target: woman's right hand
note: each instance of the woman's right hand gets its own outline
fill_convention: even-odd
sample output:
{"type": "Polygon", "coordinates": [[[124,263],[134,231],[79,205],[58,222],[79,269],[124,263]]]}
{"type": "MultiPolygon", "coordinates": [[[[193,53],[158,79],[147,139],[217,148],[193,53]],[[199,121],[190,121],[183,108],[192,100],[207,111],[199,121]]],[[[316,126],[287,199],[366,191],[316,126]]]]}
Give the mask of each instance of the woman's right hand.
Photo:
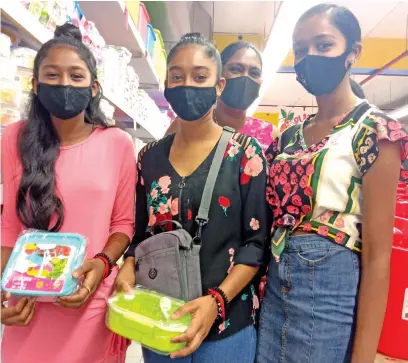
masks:
{"type": "Polygon", "coordinates": [[[11,298],[11,293],[1,292],[1,306],[2,304],[1,313],[1,323],[5,325],[16,326],[28,326],[32,320],[35,310],[35,298],[30,298],[26,297],[19,299],[15,306],[11,306],[5,307],[3,304],[11,298]]]}
{"type": "Polygon", "coordinates": [[[122,292],[129,293],[132,291],[132,287],[134,287],[136,283],[135,263],[135,259],[132,257],[128,257],[125,261],[118,274],[115,281],[114,288],[114,293],[122,292]]]}

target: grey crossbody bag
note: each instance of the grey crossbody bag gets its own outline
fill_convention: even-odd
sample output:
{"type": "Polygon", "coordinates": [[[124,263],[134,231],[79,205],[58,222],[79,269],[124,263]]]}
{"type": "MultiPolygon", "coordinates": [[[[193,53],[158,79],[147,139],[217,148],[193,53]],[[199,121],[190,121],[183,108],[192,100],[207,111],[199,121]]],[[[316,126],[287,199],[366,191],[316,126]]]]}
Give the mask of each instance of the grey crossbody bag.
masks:
{"type": "Polygon", "coordinates": [[[212,163],[207,177],[198,213],[195,220],[198,225],[196,234],[194,238],[183,228],[179,222],[171,220],[158,223],[155,227],[163,226],[170,223],[174,225],[174,230],[161,233],[154,235],[153,229],[149,232],[153,235],[142,242],[135,248],[136,274],[137,284],[145,287],[185,301],[189,301],[202,296],[202,288],[200,262],[201,236],[203,227],[209,222],[209,212],[214,188],[227,146],[234,132],[232,128],[224,127],[222,135],[218,143],[212,163]]]}

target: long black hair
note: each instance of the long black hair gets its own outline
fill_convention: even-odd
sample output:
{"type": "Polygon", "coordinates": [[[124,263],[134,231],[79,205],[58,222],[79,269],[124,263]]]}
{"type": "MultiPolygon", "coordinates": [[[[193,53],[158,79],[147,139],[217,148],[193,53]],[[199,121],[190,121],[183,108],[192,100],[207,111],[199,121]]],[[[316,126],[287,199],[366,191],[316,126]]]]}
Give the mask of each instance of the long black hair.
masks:
{"type": "Polygon", "coordinates": [[[216,48],[208,39],[204,37],[199,33],[186,33],[180,40],[170,51],[167,58],[167,65],[169,65],[172,60],[179,50],[180,48],[191,45],[197,45],[205,47],[205,53],[207,57],[213,60],[217,67],[217,79],[220,79],[222,74],[222,65],[221,58],[220,54],[216,48]]]}
{"type": "MultiPolygon", "coordinates": [[[[18,148],[22,166],[22,176],[17,195],[16,209],[19,220],[25,227],[43,230],[59,231],[64,221],[64,207],[63,202],[56,192],[56,184],[55,165],[59,154],[60,144],[59,137],[53,124],[49,113],[41,103],[32,90],[28,120],[23,127],[19,136],[18,148]],[[50,226],[52,218],[55,217],[55,224],[50,226]]],[[[38,82],[40,63],[47,57],[49,50],[59,46],[68,46],[75,50],[82,60],[86,63],[91,74],[91,85],[97,78],[97,68],[95,58],[87,46],[83,44],[80,30],[72,24],[65,24],[55,29],[54,38],[42,45],[35,58],[33,76],[38,82]]],[[[105,117],[99,107],[102,93],[101,89],[85,110],[85,122],[104,128],[108,127],[105,117]]]]}
{"type": "Polygon", "coordinates": [[[334,4],[329,4],[323,3],[312,7],[305,12],[299,19],[297,23],[300,23],[306,20],[315,15],[327,13],[330,23],[335,27],[343,34],[346,39],[347,43],[347,47],[351,50],[353,46],[357,43],[361,42],[361,28],[358,20],[354,14],[348,9],[346,7],[334,4]]]}
{"type": "Polygon", "coordinates": [[[221,53],[221,58],[223,67],[225,67],[228,62],[239,50],[244,49],[252,49],[256,54],[260,61],[262,68],[262,56],[259,50],[252,44],[248,42],[244,41],[238,41],[228,45],[221,53]]]}

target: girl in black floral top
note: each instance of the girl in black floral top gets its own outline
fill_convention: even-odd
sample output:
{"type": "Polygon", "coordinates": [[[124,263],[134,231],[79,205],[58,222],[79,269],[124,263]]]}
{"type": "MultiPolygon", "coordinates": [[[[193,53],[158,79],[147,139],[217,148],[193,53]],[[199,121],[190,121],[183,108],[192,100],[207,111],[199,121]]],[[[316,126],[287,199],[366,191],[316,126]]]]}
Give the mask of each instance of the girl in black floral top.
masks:
{"type": "MultiPolygon", "coordinates": [[[[171,356],[181,362],[253,363],[255,357],[256,337],[254,325],[259,307],[258,288],[259,284],[258,271],[264,260],[264,253],[267,231],[265,192],[266,176],[266,165],[261,148],[256,140],[240,134],[234,134],[227,147],[214,190],[209,216],[209,222],[203,229],[202,238],[203,242],[200,254],[203,292],[214,286],[223,290],[230,302],[229,312],[224,321],[216,320],[217,305],[211,296],[205,296],[188,303],[181,309],[179,316],[191,312],[193,319],[190,329],[176,341],[187,341],[187,347],[171,356]]],[[[169,102],[182,120],[180,130],[175,134],[148,145],[139,153],[136,211],[136,233],[116,285],[118,290],[125,290],[136,283],[134,252],[135,246],[146,238],[146,230],[159,222],[172,219],[179,221],[193,237],[197,231],[196,218],[206,180],[222,130],[213,120],[213,107],[225,84],[225,79],[221,78],[221,65],[219,53],[206,39],[188,34],[169,53],[167,86],[165,94],[169,102]]],[[[169,362],[170,358],[144,350],[145,363],[169,362]]]]}

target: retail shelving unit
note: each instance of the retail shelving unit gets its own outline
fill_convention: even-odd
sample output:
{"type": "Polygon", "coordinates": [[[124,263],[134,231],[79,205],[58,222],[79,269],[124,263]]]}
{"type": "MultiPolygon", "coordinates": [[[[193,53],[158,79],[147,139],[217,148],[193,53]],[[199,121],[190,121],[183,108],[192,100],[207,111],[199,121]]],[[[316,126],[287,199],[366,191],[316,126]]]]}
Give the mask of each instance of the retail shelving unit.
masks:
{"type": "Polygon", "coordinates": [[[130,63],[134,68],[139,77],[140,88],[147,89],[160,89],[161,87],[157,74],[140,33],[130,17],[127,13],[124,1],[109,1],[101,3],[97,1],[79,1],[79,4],[86,19],[95,23],[101,36],[105,39],[106,44],[120,45],[128,49],[132,54],[132,59],[130,63]]]}
{"type": "MultiPolygon", "coordinates": [[[[103,3],[104,7],[100,12],[100,2],[89,2],[85,1],[80,4],[83,9],[85,17],[89,20],[94,22],[107,44],[111,44],[123,46],[129,49],[132,53],[133,58],[131,64],[135,69],[139,77],[141,88],[146,87],[159,90],[160,85],[150,57],[146,56],[146,49],[144,45],[143,40],[133,23],[129,21],[125,23],[125,6],[123,2],[110,1],[103,3]],[[107,5],[110,9],[105,9],[107,5]]],[[[53,37],[53,33],[44,28],[23,6],[19,1],[11,0],[13,1],[3,1],[1,9],[1,15],[12,22],[21,31],[22,35],[32,48],[39,49],[42,45],[53,37]]],[[[157,132],[160,128],[135,120],[128,108],[120,98],[120,96],[105,92],[103,97],[115,107],[115,117],[135,129],[137,129],[136,122],[143,130],[142,134],[149,139],[157,139],[163,136],[157,132]]]]}

